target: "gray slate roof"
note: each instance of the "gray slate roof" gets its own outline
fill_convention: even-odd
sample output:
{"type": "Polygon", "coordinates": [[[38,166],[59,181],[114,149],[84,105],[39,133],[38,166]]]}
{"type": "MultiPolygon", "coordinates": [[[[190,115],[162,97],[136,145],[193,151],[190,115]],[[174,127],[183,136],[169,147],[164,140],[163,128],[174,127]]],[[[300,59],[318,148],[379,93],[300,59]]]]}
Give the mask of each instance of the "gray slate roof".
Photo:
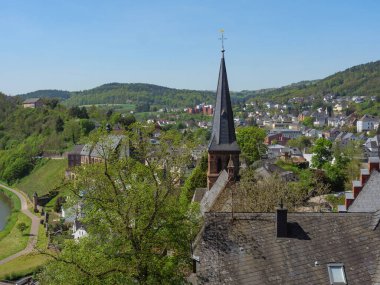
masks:
{"type": "Polygon", "coordinates": [[[376,171],[372,171],[369,179],[366,183],[361,191],[348,209],[348,212],[374,212],[380,209],[380,172],[376,171]]]}
{"type": "Polygon", "coordinates": [[[219,175],[218,179],[216,181],[211,188],[211,189],[205,192],[202,199],[200,203],[200,210],[202,214],[202,215],[206,212],[210,211],[210,210],[213,206],[215,202],[223,190],[224,190],[228,183],[228,174],[224,169],[219,175]]]}
{"type": "Polygon", "coordinates": [[[81,154],[82,150],[84,146],[85,145],[75,145],[71,151],[70,150],[69,154],[81,154]]]}
{"type": "Polygon", "coordinates": [[[123,135],[110,135],[107,137],[103,138],[103,140],[96,143],[95,145],[91,144],[86,144],[86,145],[82,147],[82,149],[80,153],[82,156],[89,156],[94,157],[103,158],[108,156],[110,152],[114,151],[119,145],[124,137],[123,135]]]}
{"type": "Polygon", "coordinates": [[[24,102],[23,100],[23,104],[29,104],[38,102],[40,99],[41,98],[28,98],[30,99],[26,99],[24,102]]]}
{"type": "Polygon", "coordinates": [[[380,264],[379,260],[380,248],[380,234],[379,227],[373,230],[377,217],[369,213],[288,213],[288,226],[289,238],[275,238],[275,213],[234,213],[235,220],[231,220],[231,213],[206,213],[205,220],[205,225],[194,254],[200,257],[200,262],[198,272],[198,284],[249,284],[256,285],[275,284],[284,284],[288,285],[297,284],[330,284],[327,267],[327,263],[343,263],[348,284],[377,284],[380,280],[380,264]]]}
{"type": "Polygon", "coordinates": [[[219,75],[216,98],[216,101],[213,119],[213,126],[211,138],[208,148],[209,148],[209,151],[235,151],[239,152],[240,149],[236,142],[236,137],[230,95],[226,70],[224,56],[224,52],[221,61],[219,75]]]}

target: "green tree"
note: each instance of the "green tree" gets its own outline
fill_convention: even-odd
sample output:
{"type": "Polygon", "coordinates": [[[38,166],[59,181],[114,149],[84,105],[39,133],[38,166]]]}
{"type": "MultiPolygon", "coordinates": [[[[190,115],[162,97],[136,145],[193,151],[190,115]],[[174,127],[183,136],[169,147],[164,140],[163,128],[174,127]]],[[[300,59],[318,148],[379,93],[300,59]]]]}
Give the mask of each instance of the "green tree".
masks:
{"type": "Polygon", "coordinates": [[[23,235],[25,230],[28,228],[26,224],[23,222],[17,224],[17,228],[21,233],[23,235]]]}
{"type": "Polygon", "coordinates": [[[194,206],[188,203],[185,192],[178,185],[185,173],[181,170],[189,159],[189,151],[182,147],[178,149],[174,148],[170,142],[162,138],[161,143],[153,148],[150,144],[150,127],[135,126],[129,133],[130,144],[139,146],[141,162],[130,158],[120,160],[108,155],[104,156],[104,163],[89,165],[77,170],[77,180],[68,186],[72,194],[68,200],[72,203],[82,203],[85,217],[82,221],[86,226],[89,235],[78,242],[70,240],[66,241],[60,254],[54,257],[54,261],[48,264],[39,277],[41,284],[185,284],[184,274],[191,269],[190,254],[190,244],[198,230],[198,212],[194,206]],[[85,191],[83,199],[78,193],[85,191]]]}
{"type": "Polygon", "coordinates": [[[30,160],[26,157],[18,157],[10,164],[6,167],[2,176],[4,180],[5,180],[9,183],[12,183],[21,178],[25,176],[30,172],[33,167],[33,165],[30,160]]]}
{"type": "Polygon", "coordinates": [[[208,160],[207,155],[204,155],[201,159],[200,163],[194,168],[191,174],[186,180],[184,184],[184,187],[187,192],[189,201],[192,199],[194,192],[196,188],[203,188],[207,187],[207,178],[208,160]]]}
{"type": "Polygon", "coordinates": [[[129,114],[122,116],[119,121],[119,123],[120,123],[125,127],[123,128],[127,129],[136,122],[136,119],[134,115],[132,114],[129,114]]]}
{"type": "Polygon", "coordinates": [[[314,127],[313,126],[314,119],[311,117],[305,117],[305,118],[302,122],[302,124],[310,128],[314,127]]]}
{"type": "Polygon", "coordinates": [[[301,151],[306,148],[308,148],[312,146],[312,142],[311,139],[305,136],[300,136],[300,137],[293,139],[289,140],[287,144],[292,147],[296,147],[300,149],[301,151]]]}
{"type": "Polygon", "coordinates": [[[87,136],[91,131],[95,129],[95,125],[94,122],[88,119],[82,119],[80,122],[82,132],[84,136],[87,136]]]}
{"type": "Polygon", "coordinates": [[[266,147],[263,142],[266,136],[265,130],[259,128],[254,126],[250,126],[246,127],[242,127],[237,129],[237,141],[241,149],[243,157],[244,157],[249,165],[259,159],[266,151],[266,147]]]}
{"type": "Polygon", "coordinates": [[[59,116],[56,121],[55,129],[57,133],[61,133],[64,129],[64,123],[63,119],[59,116]]]}
{"type": "Polygon", "coordinates": [[[312,164],[312,166],[318,169],[321,169],[325,163],[327,163],[331,162],[333,158],[332,143],[332,142],[327,139],[323,138],[320,138],[316,140],[315,144],[312,148],[313,156],[311,160],[312,164]]]}
{"type": "Polygon", "coordinates": [[[64,138],[68,141],[72,141],[73,144],[76,144],[79,140],[81,136],[81,127],[78,121],[74,120],[70,120],[65,124],[64,133],[63,131],[64,138]]]}

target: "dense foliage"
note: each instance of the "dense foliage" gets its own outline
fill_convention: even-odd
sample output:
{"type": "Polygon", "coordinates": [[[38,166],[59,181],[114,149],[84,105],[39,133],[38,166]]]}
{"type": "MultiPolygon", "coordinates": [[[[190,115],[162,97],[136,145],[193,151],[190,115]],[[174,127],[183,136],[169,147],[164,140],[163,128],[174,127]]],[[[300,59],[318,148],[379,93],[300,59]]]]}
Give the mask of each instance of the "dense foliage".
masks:
{"type": "MultiPolygon", "coordinates": [[[[40,276],[41,284],[184,284],[184,277],[191,267],[191,257],[190,245],[197,231],[198,214],[194,205],[189,205],[185,192],[178,184],[184,174],[181,170],[189,159],[189,151],[181,140],[171,134],[162,137],[160,145],[152,148],[149,142],[149,130],[139,127],[129,132],[130,142],[134,145],[139,145],[137,159],[129,158],[121,160],[105,153],[103,163],[88,166],[77,170],[77,179],[70,185],[71,195],[67,200],[72,204],[80,203],[85,216],[83,220],[89,235],[78,242],[70,240],[65,242],[61,253],[46,268],[40,276]]],[[[100,136],[94,140],[106,142],[106,138],[100,136]]]]}
{"type": "Polygon", "coordinates": [[[241,127],[237,129],[237,141],[241,149],[241,153],[249,166],[251,164],[262,157],[266,152],[266,147],[264,144],[264,140],[266,136],[265,130],[254,126],[250,126],[246,127],[241,127]]]}

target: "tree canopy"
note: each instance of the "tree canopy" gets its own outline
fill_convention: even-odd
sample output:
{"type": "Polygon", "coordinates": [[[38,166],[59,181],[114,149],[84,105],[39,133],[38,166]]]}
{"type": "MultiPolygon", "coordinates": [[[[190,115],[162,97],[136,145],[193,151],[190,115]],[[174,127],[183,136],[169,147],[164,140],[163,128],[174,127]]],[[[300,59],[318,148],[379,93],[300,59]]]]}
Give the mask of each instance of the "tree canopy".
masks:
{"type": "Polygon", "coordinates": [[[241,127],[237,129],[237,141],[240,147],[243,156],[246,160],[248,164],[251,164],[260,158],[266,151],[266,147],[263,142],[266,136],[265,130],[259,128],[254,126],[249,126],[247,127],[241,127]]]}
{"type": "Polygon", "coordinates": [[[183,284],[185,273],[190,271],[191,259],[190,245],[197,231],[198,212],[194,206],[189,205],[185,193],[178,185],[183,173],[181,169],[185,161],[189,160],[189,153],[181,142],[180,149],[173,146],[172,142],[163,138],[153,151],[149,145],[149,137],[146,129],[135,128],[129,132],[131,143],[139,145],[137,159],[129,158],[120,160],[107,155],[103,163],[90,165],[85,168],[78,169],[77,178],[70,186],[71,195],[68,199],[72,205],[80,203],[85,216],[82,221],[86,227],[89,235],[78,242],[67,240],[60,254],[39,276],[43,284],[183,284]]]}

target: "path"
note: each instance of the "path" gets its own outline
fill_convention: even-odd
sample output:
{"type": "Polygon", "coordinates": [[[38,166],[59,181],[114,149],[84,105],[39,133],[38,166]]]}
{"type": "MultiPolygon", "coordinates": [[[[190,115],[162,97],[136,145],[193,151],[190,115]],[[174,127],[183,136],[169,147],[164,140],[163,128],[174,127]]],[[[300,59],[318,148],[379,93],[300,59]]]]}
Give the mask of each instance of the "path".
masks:
{"type": "Polygon", "coordinates": [[[21,202],[21,212],[31,218],[32,222],[30,232],[30,237],[27,245],[26,248],[2,260],[0,260],[0,265],[10,261],[20,256],[28,254],[33,250],[35,245],[36,245],[38,234],[40,219],[40,218],[36,216],[29,211],[27,201],[23,194],[18,191],[0,183],[0,187],[4,188],[12,192],[17,195],[21,202]]]}

